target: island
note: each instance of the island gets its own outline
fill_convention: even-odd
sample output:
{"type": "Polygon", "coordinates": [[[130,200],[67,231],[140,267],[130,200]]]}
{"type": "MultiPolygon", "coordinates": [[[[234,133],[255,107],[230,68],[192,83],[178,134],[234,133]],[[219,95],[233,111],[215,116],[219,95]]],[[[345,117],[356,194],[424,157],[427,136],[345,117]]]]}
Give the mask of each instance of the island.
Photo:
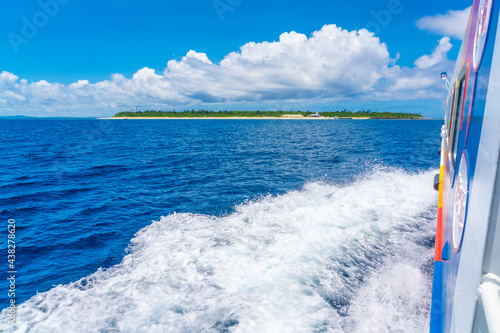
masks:
{"type": "Polygon", "coordinates": [[[110,118],[99,118],[102,119],[195,119],[193,118],[202,119],[261,119],[426,119],[420,114],[413,113],[379,112],[374,112],[370,110],[364,111],[350,111],[346,110],[336,111],[312,112],[308,111],[220,111],[196,110],[177,111],[159,111],[155,110],[139,111],[130,111],[120,112],[110,118]]]}

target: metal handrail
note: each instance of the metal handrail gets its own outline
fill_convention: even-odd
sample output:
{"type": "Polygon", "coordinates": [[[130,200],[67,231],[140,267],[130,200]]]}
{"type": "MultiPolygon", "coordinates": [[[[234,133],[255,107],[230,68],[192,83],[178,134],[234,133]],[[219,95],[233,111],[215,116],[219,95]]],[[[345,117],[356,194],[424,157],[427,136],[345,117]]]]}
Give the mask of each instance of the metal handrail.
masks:
{"type": "Polygon", "coordinates": [[[480,294],[487,323],[489,332],[492,333],[500,333],[500,278],[494,274],[490,273],[484,276],[483,281],[479,288],[479,294],[480,294]]]}

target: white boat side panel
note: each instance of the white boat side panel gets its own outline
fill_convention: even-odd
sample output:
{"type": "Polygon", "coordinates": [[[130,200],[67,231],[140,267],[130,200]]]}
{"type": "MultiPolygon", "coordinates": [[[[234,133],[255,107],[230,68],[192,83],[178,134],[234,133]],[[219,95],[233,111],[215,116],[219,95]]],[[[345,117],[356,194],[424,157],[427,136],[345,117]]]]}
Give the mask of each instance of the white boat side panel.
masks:
{"type": "MultiPolygon", "coordinates": [[[[497,173],[500,148],[500,85],[498,80],[500,76],[500,62],[495,60],[500,59],[500,48],[495,47],[489,82],[489,86],[485,109],[475,172],[475,177],[470,192],[468,217],[476,217],[472,219],[467,219],[462,246],[460,263],[457,274],[457,280],[454,298],[454,306],[451,327],[451,332],[471,332],[473,326],[477,292],[482,274],[483,262],[488,229],[488,223],[480,221],[489,221],[491,216],[491,200],[493,195],[497,173]]],[[[495,45],[500,45],[500,24],[498,24],[495,45]]]]}
{"type": "MultiPolygon", "coordinates": [[[[492,273],[496,275],[496,276],[500,276],[500,206],[496,205],[498,206],[492,208],[492,221],[496,222],[490,224],[488,232],[487,247],[484,260],[483,271],[485,273],[492,273]]],[[[498,170],[497,175],[497,182],[496,184],[493,202],[500,202],[500,170],[498,170]]]]}

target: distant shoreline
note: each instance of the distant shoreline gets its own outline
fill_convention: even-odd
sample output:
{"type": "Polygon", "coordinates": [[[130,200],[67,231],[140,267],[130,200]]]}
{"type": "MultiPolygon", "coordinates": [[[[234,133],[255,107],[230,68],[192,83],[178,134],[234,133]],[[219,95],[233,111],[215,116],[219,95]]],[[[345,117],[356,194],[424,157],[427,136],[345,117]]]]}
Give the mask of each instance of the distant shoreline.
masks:
{"type": "Polygon", "coordinates": [[[128,111],[120,112],[111,117],[113,119],[419,119],[424,117],[420,114],[414,113],[390,112],[373,112],[369,110],[364,111],[360,110],[354,111],[348,111],[345,109],[341,111],[325,111],[321,112],[301,111],[240,111],[236,110],[230,111],[218,111],[200,110],[196,111],[193,109],[178,112],[174,111],[160,111],[156,110],[136,111],[128,111]]]}
{"type": "Polygon", "coordinates": [[[142,120],[153,119],[159,120],[158,119],[164,120],[165,119],[180,119],[201,120],[199,119],[207,120],[230,119],[242,120],[245,119],[268,119],[266,120],[275,119],[297,120],[320,119],[330,119],[334,120],[334,118],[320,117],[308,117],[310,118],[304,117],[300,118],[294,117],[295,118],[289,117],[291,118],[285,117],[233,117],[227,116],[229,117],[119,117],[99,118],[96,119],[111,120],[125,120],[138,119],[142,120]]]}
{"type": "Polygon", "coordinates": [[[273,119],[278,120],[350,120],[348,119],[357,120],[437,120],[433,118],[379,118],[357,117],[341,117],[337,118],[323,117],[301,117],[303,118],[295,117],[109,117],[107,118],[96,118],[102,120],[164,120],[222,120],[226,119],[239,120],[250,120],[254,119],[273,120],[273,119]]]}

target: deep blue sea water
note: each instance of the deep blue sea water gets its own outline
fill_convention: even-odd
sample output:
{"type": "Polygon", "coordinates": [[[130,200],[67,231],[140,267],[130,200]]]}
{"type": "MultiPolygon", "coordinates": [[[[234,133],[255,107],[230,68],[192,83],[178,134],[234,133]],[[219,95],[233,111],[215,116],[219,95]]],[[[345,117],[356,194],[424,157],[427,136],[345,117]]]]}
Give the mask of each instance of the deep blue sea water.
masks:
{"type": "MultiPolygon", "coordinates": [[[[1,251],[6,259],[0,267],[2,283],[0,298],[2,308],[7,307],[7,220],[16,220],[16,296],[19,332],[397,332],[423,332],[428,319],[436,196],[431,183],[439,164],[440,128],[443,121],[363,120],[124,120],[66,119],[1,119],[0,124],[0,181],[1,251]]],[[[15,331],[5,323],[5,310],[0,319],[0,331],[15,331]]]]}

